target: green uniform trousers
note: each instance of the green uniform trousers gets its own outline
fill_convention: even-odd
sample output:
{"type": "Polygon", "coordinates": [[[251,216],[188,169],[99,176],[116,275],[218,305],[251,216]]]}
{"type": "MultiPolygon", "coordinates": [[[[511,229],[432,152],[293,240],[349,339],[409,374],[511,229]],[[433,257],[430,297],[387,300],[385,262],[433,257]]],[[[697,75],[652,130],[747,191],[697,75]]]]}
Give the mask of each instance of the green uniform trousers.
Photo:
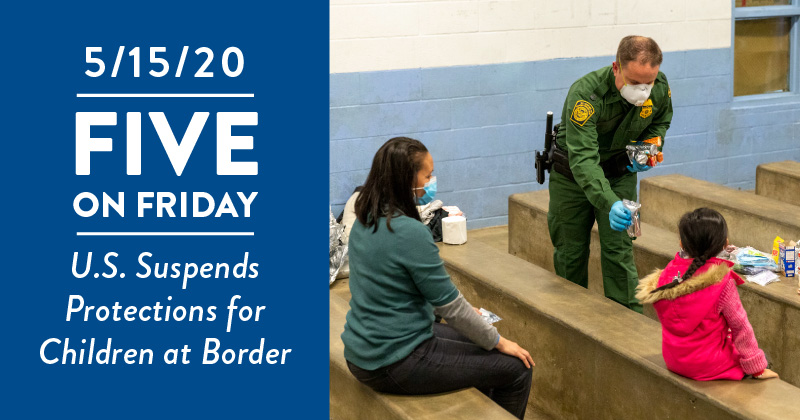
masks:
{"type": "MultiPolygon", "coordinates": [[[[634,260],[632,242],[626,231],[618,232],[611,229],[608,212],[595,208],[578,185],[561,174],[551,171],[549,181],[550,198],[548,216],[548,225],[551,239],[554,246],[554,265],[556,274],[586,288],[588,287],[588,267],[591,232],[595,219],[598,225],[601,249],[601,263],[605,296],[637,312],[642,313],[642,305],[635,297],[635,289],[638,284],[638,276],[634,260]]],[[[609,180],[612,191],[619,197],[634,201],[636,200],[637,177],[635,173],[629,173],[609,180]]]]}

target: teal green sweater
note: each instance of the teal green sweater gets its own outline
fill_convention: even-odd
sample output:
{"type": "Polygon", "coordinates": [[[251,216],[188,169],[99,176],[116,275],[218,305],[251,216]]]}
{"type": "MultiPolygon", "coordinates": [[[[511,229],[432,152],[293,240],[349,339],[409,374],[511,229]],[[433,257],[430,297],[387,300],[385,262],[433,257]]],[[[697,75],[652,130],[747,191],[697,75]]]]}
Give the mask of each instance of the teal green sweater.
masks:
{"type": "Polygon", "coordinates": [[[341,337],[345,346],[344,354],[346,359],[362,369],[373,370],[398,361],[409,355],[419,344],[433,336],[432,325],[434,320],[433,307],[445,305],[456,299],[459,293],[445,270],[429,228],[417,220],[404,216],[395,216],[391,221],[392,233],[386,228],[386,218],[379,218],[377,233],[356,221],[349,236],[350,280],[351,300],[344,331],[341,337]]]}

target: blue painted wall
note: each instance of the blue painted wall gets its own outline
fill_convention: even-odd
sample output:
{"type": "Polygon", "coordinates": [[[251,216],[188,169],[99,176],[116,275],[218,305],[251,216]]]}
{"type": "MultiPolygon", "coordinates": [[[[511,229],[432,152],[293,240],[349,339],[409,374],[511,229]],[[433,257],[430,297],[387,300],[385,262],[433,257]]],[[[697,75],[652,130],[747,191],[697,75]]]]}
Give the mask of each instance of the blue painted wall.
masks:
{"type": "MultiPolygon", "coordinates": [[[[448,205],[458,205],[467,215],[470,229],[507,223],[507,198],[510,194],[544,188],[535,182],[534,150],[542,148],[545,113],[552,109],[558,122],[567,90],[579,76],[612,63],[613,56],[492,65],[335,74],[330,74],[330,201],[335,214],[339,213],[353,189],[365,180],[375,152],[388,139],[395,136],[407,136],[419,139],[428,147],[434,158],[440,198],[448,205]]],[[[673,97],[674,117],[666,138],[665,162],[644,176],[679,173],[736,188],[754,189],[755,169],[758,164],[787,159],[800,160],[800,96],[776,103],[733,101],[732,49],[715,49],[665,53],[662,69],[669,79],[673,97]]]]}

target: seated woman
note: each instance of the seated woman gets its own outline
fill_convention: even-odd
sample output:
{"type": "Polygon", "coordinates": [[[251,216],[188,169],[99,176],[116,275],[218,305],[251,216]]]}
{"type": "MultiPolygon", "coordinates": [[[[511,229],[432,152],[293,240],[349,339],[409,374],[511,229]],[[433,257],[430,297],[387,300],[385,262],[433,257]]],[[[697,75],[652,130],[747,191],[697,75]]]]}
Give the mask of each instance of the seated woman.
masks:
{"type": "Polygon", "coordinates": [[[425,185],[432,178],[433,160],[423,143],[409,138],[399,137],[388,141],[376,152],[371,170],[355,206],[357,218],[349,237],[351,302],[342,338],[350,371],[359,380],[377,391],[400,394],[432,394],[474,386],[519,419],[523,418],[530,390],[533,361],[529,353],[514,342],[500,336],[494,327],[485,322],[468,303],[450,280],[428,228],[422,224],[415,203],[425,192],[425,185]],[[435,313],[444,318],[448,324],[434,323],[435,313]]]}

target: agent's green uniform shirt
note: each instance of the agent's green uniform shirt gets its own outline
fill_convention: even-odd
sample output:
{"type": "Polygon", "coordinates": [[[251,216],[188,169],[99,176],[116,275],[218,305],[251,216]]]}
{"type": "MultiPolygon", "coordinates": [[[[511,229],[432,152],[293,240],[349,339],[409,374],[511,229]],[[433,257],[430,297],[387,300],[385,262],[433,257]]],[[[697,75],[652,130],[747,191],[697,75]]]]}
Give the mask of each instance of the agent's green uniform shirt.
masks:
{"type": "Polygon", "coordinates": [[[584,191],[588,200],[597,208],[609,213],[612,204],[620,199],[612,191],[599,164],[617,153],[625,152],[625,147],[634,142],[660,136],[663,140],[672,118],[671,92],[664,74],[659,72],[648,100],[643,107],[635,107],[622,97],[615,85],[615,79],[611,65],[588,74],[574,83],[570,89],[562,113],[561,129],[556,140],[560,149],[568,151],[570,166],[577,183],[584,191]]]}
{"type": "Polygon", "coordinates": [[[672,117],[671,93],[665,75],[659,71],[648,100],[640,108],[632,105],[620,95],[611,66],[586,74],[571,86],[564,105],[559,133],[556,139],[559,148],[567,151],[574,181],[555,171],[550,172],[549,184],[550,198],[548,217],[549,232],[554,248],[554,266],[557,274],[584,287],[588,287],[588,262],[592,225],[597,221],[601,250],[601,264],[604,290],[607,297],[638,312],[643,308],[635,297],[635,288],[638,283],[638,275],[633,258],[632,242],[625,231],[617,232],[610,228],[609,211],[614,203],[623,199],[636,200],[637,175],[626,170],[620,175],[607,178],[600,164],[621,157],[627,162],[626,145],[658,136],[664,138],[672,117]]]}

